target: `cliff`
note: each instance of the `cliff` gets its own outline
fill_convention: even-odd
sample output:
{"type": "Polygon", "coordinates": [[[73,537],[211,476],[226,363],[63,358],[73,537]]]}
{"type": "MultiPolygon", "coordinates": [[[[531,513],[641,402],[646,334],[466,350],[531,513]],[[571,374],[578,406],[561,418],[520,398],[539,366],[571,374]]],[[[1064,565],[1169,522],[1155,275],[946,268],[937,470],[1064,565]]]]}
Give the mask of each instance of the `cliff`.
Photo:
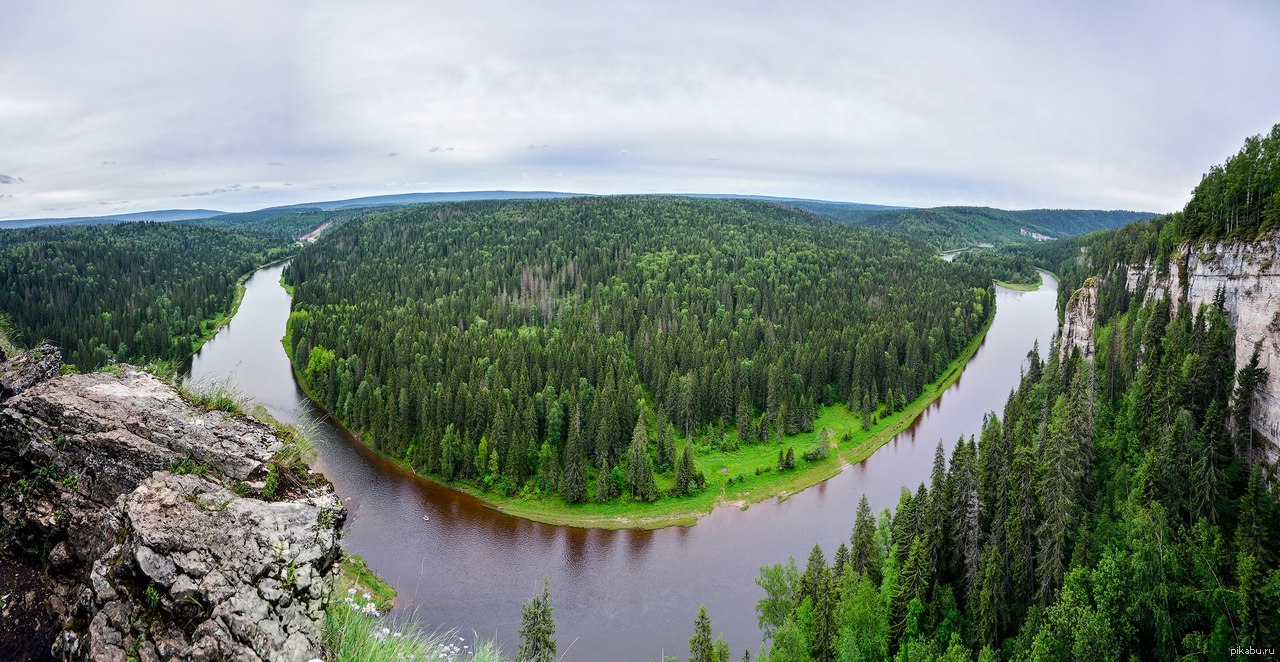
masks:
{"type": "Polygon", "coordinates": [[[1095,353],[1095,330],[1098,295],[1097,282],[1095,278],[1088,278],[1080,289],[1074,292],[1069,300],[1063,315],[1063,325],[1059,347],[1061,357],[1065,358],[1072,349],[1078,350],[1083,358],[1091,358],[1095,353]]]}
{"type": "MultiPolygon", "coordinates": [[[[1280,459],[1280,234],[1253,242],[1221,242],[1197,246],[1183,244],[1163,270],[1150,263],[1126,266],[1123,273],[1130,291],[1147,297],[1169,295],[1175,314],[1181,306],[1190,305],[1194,308],[1213,302],[1220,287],[1225,293],[1225,308],[1235,332],[1236,368],[1246,365],[1257,345],[1260,356],[1259,367],[1266,371],[1264,379],[1255,391],[1252,424],[1272,463],[1280,459]]],[[[1081,311],[1073,316],[1071,304],[1064,318],[1062,338],[1078,346],[1084,333],[1092,340],[1092,324],[1081,311]]]]}
{"type": "Polygon", "coordinates": [[[0,525],[3,529],[0,582],[13,598],[4,605],[5,619],[35,623],[34,631],[0,633],[0,658],[34,655],[40,645],[60,659],[309,659],[320,654],[325,604],[337,571],[340,505],[323,477],[301,474],[272,480],[282,487],[267,489],[267,474],[277,472],[277,456],[288,443],[270,426],[246,416],[195,407],[156,377],[124,365],[112,373],[55,376],[61,361],[52,346],[8,358],[0,367],[0,525]]]}

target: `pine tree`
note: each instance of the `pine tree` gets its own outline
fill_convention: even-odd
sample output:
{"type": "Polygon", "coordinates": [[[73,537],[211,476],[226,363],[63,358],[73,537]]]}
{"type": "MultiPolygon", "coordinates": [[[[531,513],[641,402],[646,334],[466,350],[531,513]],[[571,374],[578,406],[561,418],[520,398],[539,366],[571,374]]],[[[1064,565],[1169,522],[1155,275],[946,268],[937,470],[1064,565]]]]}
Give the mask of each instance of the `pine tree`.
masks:
{"type": "Polygon", "coordinates": [[[690,640],[690,655],[689,662],[715,662],[714,655],[711,626],[705,605],[701,607],[695,619],[694,630],[694,635],[690,640]]]}
{"type": "Polygon", "coordinates": [[[862,574],[878,586],[881,580],[879,559],[876,550],[876,524],[865,493],[860,500],[851,539],[850,552],[850,563],[854,571],[862,574]]]}
{"type": "Polygon", "coordinates": [[[626,464],[626,478],[627,488],[633,497],[637,496],[640,484],[641,464],[641,457],[648,458],[648,433],[645,421],[645,413],[643,408],[633,430],[633,435],[627,451],[626,464]]]}
{"type": "Polygon", "coordinates": [[[611,469],[607,459],[601,456],[598,467],[596,486],[594,497],[596,502],[603,503],[612,500],[616,495],[613,482],[611,479],[611,469]]]}
{"type": "Polygon", "coordinates": [[[1236,446],[1238,454],[1242,455],[1251,465],[1255,460],[1255,450],[1253,439],[1252,417],[1254,393],[1265,376],[1265,371],[1259,367],[1260,351],[1260,343],[1256,343],[1249,361],[1238,373],[1232,402],[1231,415],[1235,428],[1237,441],[1236,446]]]}
{"type": "Polygon", "coordinates": [[[654,501],[657,497],[657,489],[652,465],[648,450],[648,434],[645,423],[645,414],[643,410],[638,417],[632,440],[628,450],[627,463],[627,486],[633,498],[644,501],[654,501]]]}
{"type": "Polygon", "coordinates": [[[840,578],[850,563],[850,553],[848,545],[842,541],[838,546],[833,562],[832,573],[835,578],[840,578]]]}
{"type": "Polygon", "coordinates": [[[679,458],[676,463],[676,470],[675,483],[672,489],[673,496],[685,496],[691,493],[690,488],[692,483],[691,464],[688,459],[690,443],[686,443],[685,447],[681,452],[679,458]]]}
{"type": "Polygon", "coordinates": [[[936,446],[931,477],[928,502],[924,507],[924,537],[930,570],[933,575],[938,573],[948,546],[947,534],[948,530],[945,498],[946,478],[946,467],[945,450],[941,441],[936,446]]]}
{"type": "Polygon", "coordinates": [[[522,624],[519,634],[521,642],[516,658],[517,662],[555,662],[557,653],[557,644],[555,638],[555,624],[552,604],[549,592],[549,579],[544,577],[544,587],[542,593],[525,604],[522,609],[522,624]]]}
{"type": "Polygon", "coordinates": [[[922,603],[926,601],[926,591],[931,581],[926,548],[921,538],[916,538],[901,569],[890,606],[890,617],[891,639],[896,647],[898,641],[906,631],[910,604],[917,599],[922,603]]]}
{"type": "Polygon", "coordinates": [[[565,456],[561,491],[566,502],[573,504],[585,502],[587,498],[587,481],[585,448],[583,446],[581,424],[581,407],[575,407],[573,420],[570,425],[565,448],[565,456]]]}
{"type": "Polygon", "coordinates": [[[737,400],[735,421],[738,437],[741,443],[748,443],[752,436],[752,425],[754,417],[754,412],[750,396],[748,389],[744,386],[737,400]]]}

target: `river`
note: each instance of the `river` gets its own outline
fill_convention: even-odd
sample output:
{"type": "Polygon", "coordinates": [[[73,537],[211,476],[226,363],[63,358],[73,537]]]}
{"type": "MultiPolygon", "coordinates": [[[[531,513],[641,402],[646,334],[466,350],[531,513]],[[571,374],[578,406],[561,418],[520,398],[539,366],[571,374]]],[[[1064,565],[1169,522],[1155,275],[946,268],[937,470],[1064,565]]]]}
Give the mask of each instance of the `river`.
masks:
{"type": "Polygon", "coordinates": [[[1001,410],[1035,340],[1046,353],[1056,326],[1056,279],[1046,273],[1040,290],[1026,292],[997,287],[997,313],[983,343],[956,382],[911,426],[865,461],[787,500],[756,503],[746,510],[724,507],[702,518],[696,526],[647,531],[606,531],[544,525],[514,518],[484,507],[478,500],[419,478],[376,455],[319,413],[299,390],[281,343],[290,307],[290,295],[278,284],[284,264],[263,268],[246,281],[246,294],[234,318],[192,358],[189,381],[231,380],[239,391],[284,422],[305,424],[318,453],[317,468],[333,483],[349,512],[342,546],[360,555],[399,592],[396,612],[416,618],[429,630],[457,628],[469,643],[476,637],[495,640],[510,654],[516,650],[521,604],[540,590],[544,576],[550,577],[560,652],[565,660],[660,660],[662,654],[686,657],[694,617],[700,604],[707,605],[714,631],[729,643],[735,660],[748,648],[754,657],[760,642],[753,605],[763,595],[753,582],[760,566],[795,557],[802,567],[813,544],[820,543],[830,558],[839,542],[848,538],[859,498],[865,493],[874,509],[895,506],[903,485],[913,488],[928,478],[937,441],[950,448],[959,436],[979,433],[984,413],[1001,410]]]}

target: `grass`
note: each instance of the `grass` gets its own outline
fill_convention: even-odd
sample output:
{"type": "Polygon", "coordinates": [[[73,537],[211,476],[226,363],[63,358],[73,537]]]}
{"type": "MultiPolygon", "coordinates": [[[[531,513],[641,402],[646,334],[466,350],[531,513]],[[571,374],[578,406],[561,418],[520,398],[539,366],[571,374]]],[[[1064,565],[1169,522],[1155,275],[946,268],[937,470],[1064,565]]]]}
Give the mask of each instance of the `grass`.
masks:
{"type": "Polygon", "coordinates": [[[1025,284],[1021,283],[1014,283],[997,280],[993,281],[997,284],[1008,289],[1023,291],[1034,291],[1039,289],[1043,283],[1043,278],[1037,271],[1036,282],[1034,283],[1029,283],[1025,284]]]}
{"type": "Polygon", "coordinates": [[[357,596],[348,596],[351,601],[333,601],[325,611],[324,659],[339,662],[380,662],[386,660],[409,660],[473,662],[497,662],[506,659],[492,642],[468,643],[454,631],[428,633],[412,622],[392,623],[378,611],[366,612],[357,596]]]}
{"type": "Polygon", "coordinates": [[[368,662],[405,659],[435,661],[482,662],[496,662],[507,659],[492,643],[472,641],[468,643],[454,631],[428,633],[414,623],[402,620],[394,621],[385,615],[394,602],[395,590],[368,568],[359,556],[346,553],[341,562],[337,586],[326,609],[323,647],[326,660],[346,662],[368,662]]]}
{"type": "Polygon", "coordinates": [[[342,595],[354,588],[357,594],[370,594],[370,599],[380,611],[390,610],[394,604],[397,591],[370,569],[359,555],[344,551],[340,566],[340,573],[337,584],[337,588],[342,595]]]}
{"type": "MultiPolygon", "coordinates": [[[[680,498],[665,496],[654,502],[638,502],[626,497],[603,503],[568,504],[558,497],[504,496],[481,490],[471,483],[458,481],[446,482],[428,475],[424,478],[475,496],[491,508],[519,518],[556,525],[606,529],[655,529],[670,526],[689,526],[719,506],[734,505],[743,508],[769,498],[784,499],[838,474],[846,466],[861,462],[913,423],[934,401],[954,383],[981,344],[994,318],[994,311],[982,329],[939,379],[925,387],[923,394],[900,412],[882,418],[864,432],[859,415],[840,405],[822,407],[813,431],[787,437],[780,443],[750,444],[728,453],[695,445],[696,466],[707,476],[707,487],[696,495],[680,498]],[[814,446],[822,429],[827,429],[837,444],[827,458],[813,462],[803,461],[799,455],[814,446]],[[778,450],[794,447],[797,467],[783,472],[776,469],[778,450]]],[[[665,492],[675,481],[672,474],[657,475],[658,487],[665,492]]]]}
{"type": "Polygon", "coordinates": [[[197,407],[207,410],[217,410],[232,414],[243,413],[244,396],[236,389],[230,379],[188,384],[183,384],[175,380],[172,384],[186,400],[197,407]]]}

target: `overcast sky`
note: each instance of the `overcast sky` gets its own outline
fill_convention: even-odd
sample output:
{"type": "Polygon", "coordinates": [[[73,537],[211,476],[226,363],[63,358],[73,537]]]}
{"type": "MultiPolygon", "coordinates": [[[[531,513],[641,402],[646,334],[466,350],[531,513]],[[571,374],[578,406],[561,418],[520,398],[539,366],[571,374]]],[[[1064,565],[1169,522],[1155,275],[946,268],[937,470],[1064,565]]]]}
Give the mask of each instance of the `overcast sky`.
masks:
{"type": "Polygon", "coordinates": [[[1204,169],[1237,151],[1244,138],[1280,123],[1280,4],[1272,0],[1195,2],[752,2],[578,2],[72,2],[0,2],[0,219],[198,207],[229,210],[385,193],[503,188],[604,193],[647,192],[749,193],[905,205],[984,204],[1009,208],[1072,207],[1168,211],[1181,207],[1204,169]]]}

